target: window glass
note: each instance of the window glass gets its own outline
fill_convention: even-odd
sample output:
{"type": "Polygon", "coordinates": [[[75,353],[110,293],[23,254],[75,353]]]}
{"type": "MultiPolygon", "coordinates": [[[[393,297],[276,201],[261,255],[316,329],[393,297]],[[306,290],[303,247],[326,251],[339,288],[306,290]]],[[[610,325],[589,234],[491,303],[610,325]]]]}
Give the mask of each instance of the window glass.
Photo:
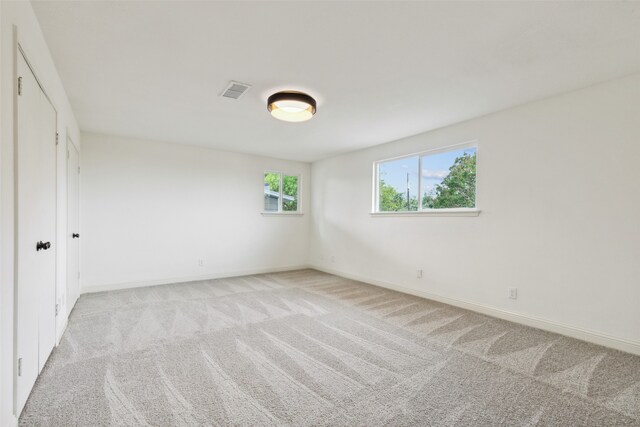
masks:
{"type": "Polygon", "coordinates": [[[282,211],[298,211],[298,176],[293,176],[283,175],[283,182],[282,186],[283,188],[282,211]]]}
{"type": "Polygon", "coordinates": [[[427,154],[422,157],[422,209],[467,208],[474,208],[476,195],[476,147],[459,149],[433,154],[427,154]]]}
{"type": "Polygon", "coordinates": [[[276,173],[268,172],[264,174],[264,211],[269,212],[276,212],[279,210],[280,188],[280,174],[276,173]]]}
{"type": "Polygon", "coordinates": [[[397,211],[414,211],[418,210],[418,181],[419,157],[415,156],[384,162],[378,164],[378,211],[382,212],[397,211]]]}

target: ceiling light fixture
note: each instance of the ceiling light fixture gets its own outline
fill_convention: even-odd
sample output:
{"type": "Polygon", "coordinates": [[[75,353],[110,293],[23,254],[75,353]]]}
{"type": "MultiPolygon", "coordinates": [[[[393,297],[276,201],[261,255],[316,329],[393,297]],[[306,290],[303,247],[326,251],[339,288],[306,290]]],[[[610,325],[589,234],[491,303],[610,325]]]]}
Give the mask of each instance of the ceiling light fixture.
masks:
{"type": "Polygon", "coordinates": [[[267,103],[268,109],[272,116],[280,120],[292,122],[301,122],[311,119],[316,112],[316,103],[315,99],[305,93],[292,91],[282,91],[274,94],[269,97],[267,103]]]}

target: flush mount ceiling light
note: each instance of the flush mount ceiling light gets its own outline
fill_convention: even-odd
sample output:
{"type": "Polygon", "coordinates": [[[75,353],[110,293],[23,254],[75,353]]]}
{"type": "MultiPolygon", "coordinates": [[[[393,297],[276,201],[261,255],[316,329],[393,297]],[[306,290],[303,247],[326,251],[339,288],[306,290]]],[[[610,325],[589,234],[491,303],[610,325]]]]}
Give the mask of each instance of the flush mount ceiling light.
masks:
{"type": "Polygon", "coordinates": [[[267,102],[269,111],[272,116],[280,120],[292,122],[300,122],[308,120],[312,118],[316,111],[316,101],[310,96],[302,92],[288,91],[282,91],[274,94],[269,97],[267,102]]]}

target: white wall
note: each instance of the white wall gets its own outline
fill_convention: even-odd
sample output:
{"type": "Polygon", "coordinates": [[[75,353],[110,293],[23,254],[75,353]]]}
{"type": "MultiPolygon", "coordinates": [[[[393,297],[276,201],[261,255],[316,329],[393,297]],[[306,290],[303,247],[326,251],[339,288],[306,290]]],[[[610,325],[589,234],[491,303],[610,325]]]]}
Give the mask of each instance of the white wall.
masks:
{"type": "Polygon", "coordinates": [[[116,288],[258,272],[306,265],[308,256],[309,198],[310,164],[187,146],[101,135],[83,134],[81,185],[81,286],[83,292],[116,288]],[[304,216],[262,216],[263,198],[263,174],[267,169],[302,175],[301,203],[304,216]],[[199,258],[205,262],[201,268],[198,264],[199,258]]]}
{"type": "Polygon", "coordinates": [[[0,425],[7,426],[15,422],[13,414],[13,396],[14,350],[13,346],[14,314],[13,306],[14,294],[14,112],[13,96],[15,79],[14,68],[15,64],[14,31],[29,60],[57,111],[57,124],[61,142],[57,151],[58,183],[58,201],[57,270],[57,297],[61,304],[57,330],[60,335],[67,319],[64,292],[66,285],[66,165],[65,144],[67,133],[78,144],[80,140],[78,127],[65,92],[49,52],[30,2],[11,2],[1,1],[0,6],[0,89],[2,95],[0,107],[0,160],[1,164],[0,183],[0,232],[2,239],[0,252],[0,425]]]}
{"type": "Polygon", "coordinates": [[[601,342],[634,352],[640,351],[640,227],[637,219],[640,208],[640,74],[521,106],[399,141],[312,163],[312,217],[310,263],[322,269],[419,294],[444,297],[449,301],[474,303],[467,306],[522,321],[540,319],[529,323],[562,331],[579,336],[601,342]],[[478,140],[478,206],[482,211],[479,217],[371,217],[372,161],[472,140],[478,140]],[[518,300],[507,299],[507,287],[518,287],[518,300]],[[424,279],[416,279],[416,268],[424,269],[424,279]]]}

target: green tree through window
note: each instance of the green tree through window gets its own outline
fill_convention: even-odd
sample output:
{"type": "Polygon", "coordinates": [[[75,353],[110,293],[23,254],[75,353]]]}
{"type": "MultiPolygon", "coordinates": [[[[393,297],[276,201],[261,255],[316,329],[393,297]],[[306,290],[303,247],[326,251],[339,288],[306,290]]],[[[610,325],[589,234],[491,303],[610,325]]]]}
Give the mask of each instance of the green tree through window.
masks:
{"type": "Polygon", "coordinates": [[[283,201],[282,205],[283,211],[297,211],[298,197],[298,176],[291,176],[283,175],[283,201]]]}
{"type": "Polygon", "coordinates": [[[432,194],[424,193],[422,202],[424,208],[434,209],[451,208],[471,208],[475,207],[476,188],[476,154],[474,151],[473,155],[467,153],[455,159],[454,163],[449,169],[449,174],[435,188],[432,194]]]}
{"type": "Polygon", "coordinates": [[[269,186],[269,190],[276,192],[279,192],[280,188],[280,174],[276,173],[272,173],[268,172],[270,173],[265,173],[265,181],[269,186]]]}
{"type": "Polygon", "coordinates": [[[383,212],[386,211],[416,211],[418,207],[418,201],[417,196],[409,196],[409,203],[407,203],[407,197],[406,193],[397,191],[393,186],[386,184],[384,180],[380,180],[379,189],[379,211],[383,212]]]}

